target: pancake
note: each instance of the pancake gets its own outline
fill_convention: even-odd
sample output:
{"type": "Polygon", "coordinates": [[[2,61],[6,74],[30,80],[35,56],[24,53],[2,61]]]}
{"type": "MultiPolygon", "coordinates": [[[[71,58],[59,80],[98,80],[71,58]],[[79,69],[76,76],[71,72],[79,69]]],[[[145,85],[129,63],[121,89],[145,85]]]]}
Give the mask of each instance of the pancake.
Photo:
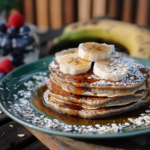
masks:
{"type": "Polygon", "coordinates": [[[76,106],[80,106],[87,109],[96,109],[106,107],[122,106],[130,104],[134,102],[136,102],[140,101],[144,98],[145,98],[147,94],[142,97],[138,97],[138,98],[128,96],[124,97],[120,97],[115,99],[113,99],[107,102],[103,101],[106,103],[99,105],[101,104],[94,105],[90,105],[83,103],[74,103],[70,101],[67,102],[52,96],[47,90],[46,92],[50,95],[52,100],[54,101],[54,100],[58,102],[58,103],[62,103],[76,106]]]}
{"type": "Polygon", "coordinates": [[[90,97],[75,95],[71,93],[64,90],[50,79],[49,83],[48,84],[48,93],[56,99],[61,102],[64,102],[69,104],[73,103],[74,105],[76,104],[85,108],[89,108],[93,109],[101,107],[119,106],[124,105],[137,101],[139,101],[147,95],[147,90],[143,90],[137,91],[134,95],[130,96],[114,97],[90,97]]]}
{"type": "Polygon", "coordinates": [[[48,91],[46,91],[43,96],[44,104],[45,102],[46,106],[51,108],[60,113],[61,113],[73,116],[85,118],[90,119],[104,117],[112,115],[118,114],[132,110],[138,108],[138,107],[143,105],[147,103],[149,99],[148,98],[147,96],[140,101],[131,103],[131,104],[126,105],[122,106],[112,107],[107,107],[96,109],[87,109],[80,106],[71,105],[57,101],[56,99],[52,99],[51,95],[48,94],[48,91]]]}
{"type": "Polygon", "coordinates": [[[108,89],[92,88],[86,88],[88,87],[84,88],[78,87],[78,88],[73,86],[73,85],[68,84],[70,83],[61,82],[61,80],[57,79],[55,75],[54,76],[52,72],[50,75],[50,77],[53,81],[54,82],[63,88],[65,91],[70,92],[74,94],[87,96],[91,96],[108,97],[116,97],[120,96],[133,95],[136,91],[144,89],[146,89],[146,82],[145,82],[141,85],[135,88],[129,89],[108,89]]]}
{"type": "Polygon", "coordinates": [[[149,73],[148,79],[149,84],[150,82],[150,69],[148,69],[148,75],[149,73]]]}
{"type": "Polygon", "coordinates": [[[49,66],[49,68],[55,78],[61,82],[64,83],[70,84],[76,87],[83,87],[99,89],[131,89],[139,87],[142,84],[147,80],[148,76],[148,72],[145,66],[136,60],[126,55],[122,54],[121,53],[122,58],[122,62],[126,63],[130,68],[128,72],[128,76],[122,80],[120,81],[114,82],[116,81],[111,81],[102,79],[94,74],[92,70],[94,69],[92,68],[86,73],[78,75],[74,75],[66,74],[62,73],[59,69],[59,65],[56,60],[51,62],[49,66]],[[130,78],[134,76],[134,80],[130,78]]]}
{"type": "MultiPolygon", "coordinates": [[[[73,61],[74,58],[81,59],[76,54],[74,57],[74,54],[70,55],[68,53],[68,59],[59,59],[52,61],[49,65],[49,69],[51,72],[49,81],[47,85],[48,88],[45,92],[43,96],[43,102],[47,108],[49,107],[60,113],[61,113],[77,117],[86,118],[90,119],[104,117],[118,114],[126,112],[137,108],[147,103],[149,99],[149,91],[150,79],[147,68],[142,64],[136,60],[125,54],[120,53],[119,61],[115,62],[114,58],[109,58],[109,61],[106,61],[96,62],[92,64],[91,69],[83,68],[83,72],[87,72],[82,74],[81,75],[82,70],[79,70],[80,67],[75,65],[80,64],[77,60],[73,61]],[[93,71],[95,72],[95,66],[93,67],[96,63],[99,63],[101,66],[96,69],[100,69],[99,74],[100,78],[94,74],[93,71]],[[118,68],[117,65],[119,63],[124,64],[118,68]],[[115,72],[119,68],[120,72],[115,72]],[[118,79],[114,81],[114,76],[118,79]],[[124,74],[124,69],[127,71],[124,74]],[[60,65],[61,69],[63,72],[60,71],[60,65]],[[111,61],[114,64],[110,64],[111,61]],[[108,78],[110,80],[104,80],[108,78]],[[72,66],[69,64],[73,64],[72,66]],[[105,71],[102,69],[106,69],[105,71]],[[110,69],[114,69],[113,71],[110,69]],[[71,74],[64,74],[69,73],[71,74]],[[107,78],[104,77],[107,76],[107,78]]],[[[63,51],[60,56],[64,57],[63,51]]],[[[88,61],[84,64],[89,63],[88,61]]]]}

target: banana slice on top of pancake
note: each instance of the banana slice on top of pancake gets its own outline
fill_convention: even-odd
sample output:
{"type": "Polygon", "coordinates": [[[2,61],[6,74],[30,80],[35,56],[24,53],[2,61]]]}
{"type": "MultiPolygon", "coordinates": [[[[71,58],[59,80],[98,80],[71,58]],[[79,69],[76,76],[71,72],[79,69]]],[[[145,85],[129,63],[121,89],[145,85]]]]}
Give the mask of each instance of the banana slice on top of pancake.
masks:
{"type": "Polygon", "coordinates": [[[103,79],[113,81],[118,81],[124,79],[127,75],[129,68],[125,63],[121,62],[119,56],[118,58],[112,59],[107,59],[99,61],[96,61],[94,64],[93,73],[103,79]]]}
{"type": "Polygon", "coordinates": [[[59,60],[60,64],[59,62],[60,67],[60,71],[64,73],[65,74],[77,75],[79,74],[86,73],[91,67],[91,62],[89,62],[84,60],[79,57],[78,57],[77,53],[72,53],[72,52],[71,50],[69,54],[68,52],[65,56],[62,52],[62,58],[59,53],[59,58],[60,58],[59,60]]]}
{"type": "Polygon", "coordinates": [[[77,54],[77,49],[75,48],[69,48],[71,49],[64,50],[57,53],[56,54],[55,56],[57,57],[55,57],[57,62],[60,63],[61,58],[67,56],[68,55],[77,54]]]}
{"type": "Polygon", "coordinates": [[[95,61],[104,59],[109,58],[110,58],[111,52],[112,54],[115,50],[114,45],[101,44],[93,42],[86,42],[88,43],[83,43],[79,45],[78,50],[78,56],[87,61],[95,62],[95,61]]]}

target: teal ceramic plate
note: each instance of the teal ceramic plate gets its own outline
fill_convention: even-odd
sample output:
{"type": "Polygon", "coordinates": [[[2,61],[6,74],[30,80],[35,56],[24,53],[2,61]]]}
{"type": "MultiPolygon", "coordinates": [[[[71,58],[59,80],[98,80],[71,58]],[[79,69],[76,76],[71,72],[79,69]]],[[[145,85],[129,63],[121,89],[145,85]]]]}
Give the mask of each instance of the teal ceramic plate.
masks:
{"type": "MultiPolygon", "coordinates": [[[[83,124],[81,125],[70,125],[62,120],[53,118],[44,114],[44,113],[36,108],[33,104],[32,98],[35,93],[40,87],[48,82],[49,78],[49,74],[48,65],[52,61],[54,56],[52,56],[39,60],[33,63],[22,66],[13,71],[9,74],[1,81],[0,86],[0,106],[3,111],[11,118],[17,122],[23,125],[31,128],[37,130],[50,134],[72,137],[77,138],[114,138],[130,136],[141,134],[145,133],[150,132],[150,127],[149,123],[144,124],[142,119],[139,125],[136,127],[132,124],[129,125],[128,123],[115,127],[115,121],[113,126],[108,125],[98,126],[100,125],[88,126],[83,124]]],[[[150,60],[138,59],[140,61],[148,67],[150,68],[150,60]]],[[[76,120],[78,118],[72,118],[72,120],[76,120]]],[[[131,116],[134,111],[130,112],[131,116]]],[[[150,110],[146,111],[150,113],[150,110]]]]}

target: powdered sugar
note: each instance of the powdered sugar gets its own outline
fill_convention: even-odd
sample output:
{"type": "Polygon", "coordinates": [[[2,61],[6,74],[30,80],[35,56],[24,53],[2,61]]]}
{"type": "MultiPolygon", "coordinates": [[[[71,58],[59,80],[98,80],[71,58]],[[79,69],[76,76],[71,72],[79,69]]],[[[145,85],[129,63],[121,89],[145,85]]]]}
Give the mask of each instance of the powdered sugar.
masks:
{"type": "MultiPolygon", "coordinates": [[[[148,74],[146,73],[142,73],[141,70],[142,69],[146,70],[146,67],[142,64],[136,60],[124,54],[122,56],[122,53],[120,59],[117,59],[117,60],[116,64],[128,67],[129,68],[127,74],[125,78],[119,81],[115,82],[107,80],[102,79],[94,74],[93,72],[88,72],[88,76],[83,74],[81,78],[79,79],[83,79],[87,82],[90,83],[90,86],[99,86],[103,87],[108,86],[113,86],[118,87],[116,86],[121,86],[126,88],[127,86],[129,87],[133,87],[137,85],[140,82],[141,85],[146,79],[148,74]]],[[[68,80],[70,80],[66,74],[66,76],[62,76],[62,72],[59,69],[59,64],[57,64],[54,60],[49,66],[49,67],[53,73],[55,73],[58,77],[62,78],[67,81],[68,80]]],[[[80,80],[79,83],[81,82],[80,80]]]]}
{"type": "MultiPolygon", "coordinates": [[[[126,78],[125,78],[122,80],[115,83],[110,81],[102,82],[105,81],[99,78],[99,81],[97,81],[90,84],[92,85],[100,86],[107,85],[123,85],[125,86],[129,84],[134,86],[135,85],[139,82],[143,82],[146,78],[147,77],[147,73],[143,73],[139,70],[142,69],[146,69],[146,67],[142,64],[136,60],[130,57],[127,57],[125,54],[124,56],[123,54],[122,59],[120,64],[121,66],[121,63],[126,64],[124,65],[129,67],[129,70],[128,70],[126,78]]],[[[113,72],[114,67],[112,70],[110,68],[110,72],[111,70],[113,72]]],[[[91,77],[92,79],[92,76],[91,77]]]]}
{"type": "Polygon", "coordinates": [[[57,64],[53,61],[52,61],[49,66],[53,69],[56,69],[60,66],[57,64]]]}

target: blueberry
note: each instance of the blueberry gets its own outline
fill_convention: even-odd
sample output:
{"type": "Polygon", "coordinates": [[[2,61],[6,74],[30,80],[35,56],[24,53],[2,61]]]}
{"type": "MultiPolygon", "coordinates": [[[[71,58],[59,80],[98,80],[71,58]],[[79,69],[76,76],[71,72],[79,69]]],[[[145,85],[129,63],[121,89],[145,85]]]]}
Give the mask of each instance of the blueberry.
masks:
{"type": "Polygon", "coordinates": [[[25,38],[21,37],[23,38],[16,38],[16,42],[17,44],[16,49],[23,51],[24,51],[25,47],[30,45],[31,42],[33,42],[33,38],[31,41],[30,37],[25,38]]]}
{"type": "Polygon", "coordinates": [[[30,31],[30,28],[27,26],[22,26],[19,30],[20,33],[26,33],[30,31]]]}
{"type": "Polygon", "coordinates": [[[0,56],[7,56],[9,53],[10,52],[4,49],[0,49],[0,56]]]}
{"type": "Polygon", "coordinates": [[[0,32],[5,33],[6,31],[6,25],[4,24],[0,24],[0,32]]]}
{"type": "Polygon", "coordinates": [[[0,80],[7,74],[4,72],[0,72],[0,80]]]}
{"type": "Polygon", "coordinates": [[[8,36],[3,36],[3,39],[2,37],[0,47],[6,49],[10,49],[12,46],[12,39],[8,36]]]}
{"type": "Polygon", "coordinates": [[[7,31],[8,34],[14,36],[12,35],[17,35],[18,34],[18,30],[16,28],[12,27],[10,27],[7,31]]]}
{"type": "Polygon", "coordinates": [[[12,57],[12,62],[15,67],[17,67],[24,64],[23,59],[22,59],[18,57],[12,57]]]}
{"type": "Polygon", "coordinates": [[[29,36],[28,38],[29,44],[33,44],[35,42],[35,38],[33,36],[29,36]]]}
{"type": "Polygon", "coordinates": [[[7,37],[9,36],[5,36],[1,39],[0,48],[0,53],[2,56],[6,56],[12,49],[12,42],[11,38],[7,37]]]}
{"type": "Polygon", "coordinates": [[[14,53],[14,50],[11,54],[15,62],[16,61],[20,61],[24,59],[23,53],[15,53],[16,51],[14,53]]]}
{"type": "Polygon", "coordinates": [[[24,64],[23,59],[24,61],[24,56],[22,51],[17,49],[14,49],[11,53],[12,58],[12,62],[15,67],[17,67],[24,64]]]}

